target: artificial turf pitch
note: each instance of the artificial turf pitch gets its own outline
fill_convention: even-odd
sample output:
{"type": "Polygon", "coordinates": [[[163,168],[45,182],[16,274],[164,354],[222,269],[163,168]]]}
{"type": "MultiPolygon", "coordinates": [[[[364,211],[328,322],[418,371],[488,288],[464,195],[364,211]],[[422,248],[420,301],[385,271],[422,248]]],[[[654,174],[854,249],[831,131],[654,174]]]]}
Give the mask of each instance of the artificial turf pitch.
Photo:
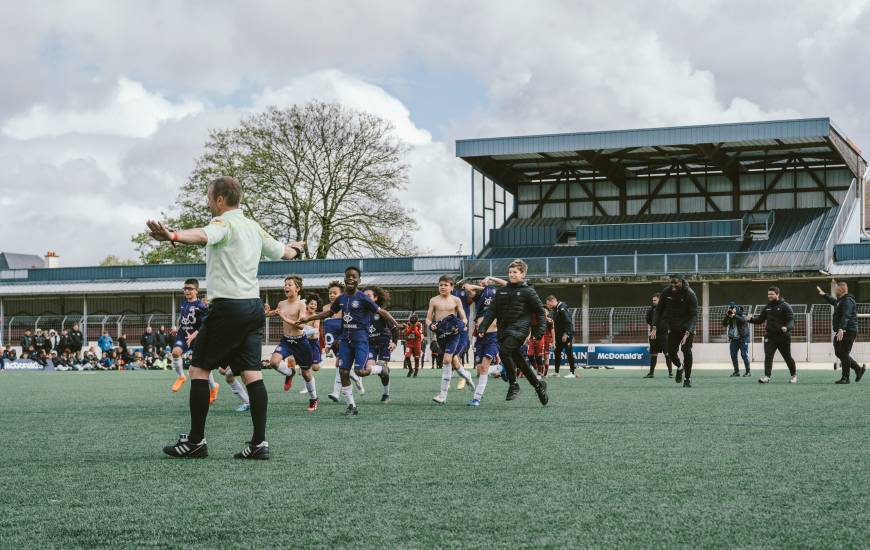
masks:
{"type": "MultiPolygon", "coordinates": [[[[203,460],[174,460],[160,452],[187,428],[187,386],[176,395],[168,391],[174,377],[168,372],[14,373],[0,375],[0,423],[3,433],[0,467],[0,548],[141,547],[164,548],[376,548],[715,547],[866,548],[870,541],[870,421],[870,379],[850,386],[833,386],[833,372],[803,372],[797,385],[787,384],[784,371],[775,371],[772,385],[762,386],[753,378],[728,379],[726,371],[697,371],[692,389],[683,389],[664,376],[645,381],[638,370],[584,371],[583,380],[551,379],[549,407],[541,407],[524,379],[519,400],[505,403],[506,383],[491,380],[481,409],[468,409],[469,390],[453,390],[445,407],[430,402],[439,385],[438,373],[427,368],[421,378],[409,379],[394,368],[392,403],[381,405],[378,378],[370,376],[357,418],[341,417],[343,407],[324,399],[318,412],[306,414],[307,396],[281,390],[282,377],[265,373],[270,395],[268,434],[273,456],[268,462],[232,460],[250,434],[249,415],[233,412],[238,402],[225,385],[206,425],[210,456],[203,460]]],[[[334,371],[325,369],[317,375],[322,399],[330,389],[334,371]]]]}

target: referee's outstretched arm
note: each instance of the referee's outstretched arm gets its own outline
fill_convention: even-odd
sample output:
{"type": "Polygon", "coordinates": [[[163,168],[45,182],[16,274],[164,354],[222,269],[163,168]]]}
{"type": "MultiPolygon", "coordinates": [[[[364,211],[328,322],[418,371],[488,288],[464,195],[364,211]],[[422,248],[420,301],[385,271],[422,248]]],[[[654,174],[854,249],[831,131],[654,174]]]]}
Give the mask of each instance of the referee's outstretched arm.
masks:
{"type": "MultiPolygon", "coordinates": [[[[158,241],[167,241],[173,243],[204,246],[209,242],[208,235],[203,228],[199,228],[176,230],[172,230],[168,228],[161,222],[153,220],[148,220],[147,225],[151,238],[158,241]]],[[[292,260],[300,256],[304,243],[300,241],[296,241],[284,245],[284,251],[281,258],[285,260],[292,260]]]]}

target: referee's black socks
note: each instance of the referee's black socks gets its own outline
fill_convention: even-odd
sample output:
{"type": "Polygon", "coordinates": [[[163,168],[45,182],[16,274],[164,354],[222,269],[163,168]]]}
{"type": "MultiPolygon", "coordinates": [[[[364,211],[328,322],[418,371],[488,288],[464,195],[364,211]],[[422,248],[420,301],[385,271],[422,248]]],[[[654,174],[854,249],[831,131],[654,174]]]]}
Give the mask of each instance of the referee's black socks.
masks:
{"type": "Polygon", "coordinates": [[[253,434],[250,445],[255,446],[266,440],[265,434],[266,428],[268,397],[266,388],[262,379],[261,379],[246,385],[250,403],[250,409],[253,425],[253,434]]]}
{"type": "Polygon", "coordinates": [[[191,427],[188,436],[190,443],[199,443],[204,437],[205,424],[209,407],[210,391],[207,379],[192,379],[190,389],[189,402],[191,421],[191,427]]]}

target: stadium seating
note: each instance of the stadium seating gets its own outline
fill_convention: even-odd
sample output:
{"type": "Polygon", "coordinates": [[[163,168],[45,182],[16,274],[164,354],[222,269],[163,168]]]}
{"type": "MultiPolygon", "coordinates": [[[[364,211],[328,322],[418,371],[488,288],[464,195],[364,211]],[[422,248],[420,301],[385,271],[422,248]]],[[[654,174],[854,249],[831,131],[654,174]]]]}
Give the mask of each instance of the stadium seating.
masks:
{"type": "MultiPolygon", "coordinates": [[[[552,241],[548,244],[518,243],[511,245],[500,245],[492,241],[478,257],[483,258],[516,258],[615,255],[736,252],[781,251],[813,251],[822,249],[831,231],[838,212],[838,207],[775,210],[775,222],[770,229],[767,240],[747,240],[741,237],[683,238],[647,240],[614,240],[576,243],[552,241]]],[[[581,223],[588,225],[604,225],[657,224],[673,222],[733,220],[736,214],[726,212],[711,214],[676,214],[641,216],[620,216],[587,218],[583,220],[558,220],[562,239],[581,223]]],[[[505,228],[537,227],[533,224],[524,224],[512,220],[505,228]]],[[[550,228],[554,227],[553,219],[536,220],[540,226],[546,220],[550,228]]]]}

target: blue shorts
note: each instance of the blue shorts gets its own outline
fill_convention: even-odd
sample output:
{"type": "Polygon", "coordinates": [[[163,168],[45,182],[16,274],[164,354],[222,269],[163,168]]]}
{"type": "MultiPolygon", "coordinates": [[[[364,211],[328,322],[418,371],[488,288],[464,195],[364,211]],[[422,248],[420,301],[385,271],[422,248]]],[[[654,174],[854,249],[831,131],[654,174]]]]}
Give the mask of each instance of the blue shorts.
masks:
{"type": "Polygon", "coordinates": [[[467,346],[467,333],[456,333],[445,338],[439,339],[438,343],[441,348],[442,353],[453,355],[462,355],[467,346]]]}
{"type": "Polygon", "coordinates": [[[341,369],[352,369],[350,368],[362,369],[366,366],[369,355],[369,348],[368,335],[360,331],[359,336],[349,335],[345,335],[339,340],[338,359],[337,367],[341,369]]]}
{"type": "Polygon", "coordinates": [[[378,361],[389,361],[391,358],[391,353],[389,347],[391,341],[387,339],[385,340],[370,340],[369,345],[369,352],[368,359],[378,361]]]}
{"type": "Polygon", "coordinates": [[[173,345],[173,349],[176,348],[180,348],[182,351],[182,355],[183,355],[189,352],[190,348],[187,343],[186,339],[179,338],[181,339],[176,340],[173,345]]]}
{"type": "Polygon", "coordinates": [[[292,356],[296,363],[296,365],[302,369],[309,369],[312,363],[312,358],[311,347],[308,342],[308,338],[303,335],[289,337],[283,336],[273,353],[280,354],[283,359],[292,356]]]}
{"type": "Polygon", "coordinates": [[[321,353],[320,342],[319,338],[308,338],[308,342],[311,349],[311,354],[312,358],[311,363],[313,365],[321,363],[322,358],[321,353]]]}
{"type": "Polygon", "coordinates": [[[481,364],[486,357],[493,361],[497,357],[499,349],[497,341],[497,332],[490,332],[481,337],[476,339],[474,347],[474,361],[476,365],[481,364]]]}

